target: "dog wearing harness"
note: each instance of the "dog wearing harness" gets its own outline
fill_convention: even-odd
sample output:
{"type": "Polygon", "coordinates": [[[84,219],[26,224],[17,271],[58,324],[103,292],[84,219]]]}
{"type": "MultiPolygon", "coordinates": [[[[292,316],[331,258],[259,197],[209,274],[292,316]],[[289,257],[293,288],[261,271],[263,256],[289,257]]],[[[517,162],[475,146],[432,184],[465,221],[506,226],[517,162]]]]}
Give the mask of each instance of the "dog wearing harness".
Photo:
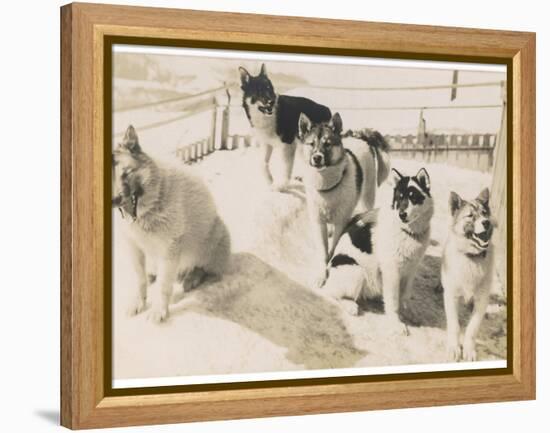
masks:
{"type": "Polygon", "coordinates": [[[354,136],[350,133],[342,134],[342,118],[336,112],[328,122],[313,123],[306,114],[302,113],[299,118],[298,133],[298,141],[305,168],[303,175],[308,212],[317,254],[316,261],[318,268],[311,282],[313,287],[320,288],[325,281],[327,274],[327,264],[337,243],[354,213],[367,211],[375,206],[376,190],[385,178],[380,172],[387,174],[389,170],[389,146],[379,133],[372,131],[354,136]],[[329,246],[329,232],[332,232],[329,246]]]}

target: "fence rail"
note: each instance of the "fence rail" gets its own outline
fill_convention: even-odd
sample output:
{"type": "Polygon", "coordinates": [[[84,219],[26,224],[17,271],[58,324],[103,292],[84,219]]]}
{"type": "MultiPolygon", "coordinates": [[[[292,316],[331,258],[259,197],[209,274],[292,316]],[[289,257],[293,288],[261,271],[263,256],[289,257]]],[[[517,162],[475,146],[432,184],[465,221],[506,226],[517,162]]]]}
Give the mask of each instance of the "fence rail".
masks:
{"type": "MultiPolygon", "coordinates": [[[[395,152],[397,157],[409,159],[420,157],[427,162],[447,162],[465,168],[472,168],[488,172],[493,166],[493,155],[497,139],[497,134],[429,134],[425,137],[410,135],[384,135],[385,139],[390,145],[391,152],[395,152]]],[[[228,135],[223,146],[215,146],[213,141],[209,139],[200,140],[180,147],[176,152],[176,157],[185,163],[190,164],[200,161],[209,154],[217,150],[233,150],[253,147],[258,145],[250,135],[228,135]]]]}
{"type": "MultiPolygon", "coordinates": [[[[229,135],[232,105],[230,90],[237,86],[233,83],[221,86],[194,94],[125,107],[115,111],[119,113],[175,103],[189,102],[188,110],[177,116],[145,125],[137,126],[138,130],[153,129],[168,124],[185,120],[209,110],[213,111],[212,124],[205,132],[203,138],[180,146],[175,150],[176,157],[182,161],[189,164],[202,160],[206,156],[218,150],[231,150],[253,146],[253,139],[247,135],[229,135]],[[193,107],[192,102],[202,99],[208,101],[210,97],[211,104],[204,107],[193,107]]],[[[481,134],[434,134],[419,130],[419,134],[397,135],[385,135],[386,140],[390,143],[391,150],[403,158],[415,158],[419,156],[429,162],[434,161],[446,162],[465,167],[486,171],[493,167],[493,157],[498,135],[489,133],[481,134]]],[[[475,83],[416,86],[388,87],[364,87],[360,88],[311,85],[302,87],[337,90],[372,91],[410,91],[486,87],[503,86],[503,81],[492,81],[475,83]]],[[[389,111],[412,110],[422,112],[428,110],[452,110],[491,109],[503,108],[498,104],[472,105],[450,105],[406,106],[388,106],[334,107],[333,110],[389,111]]],[[[120,137],[125,132],[116,132],[113,137],[120,137]]]]}
{"type": "Polygon", "coordinates": [[[483,87],[501,87],[504,83],[501,81],[493,81],[489,82],[483,82],[473,83],[436,85],[414,86],[403,86],[369,87],[326,86],[320,85],[309,85],[304,87],[316,89],[344,90],[349,91],[411,91],[434,90],[483,87]]]}

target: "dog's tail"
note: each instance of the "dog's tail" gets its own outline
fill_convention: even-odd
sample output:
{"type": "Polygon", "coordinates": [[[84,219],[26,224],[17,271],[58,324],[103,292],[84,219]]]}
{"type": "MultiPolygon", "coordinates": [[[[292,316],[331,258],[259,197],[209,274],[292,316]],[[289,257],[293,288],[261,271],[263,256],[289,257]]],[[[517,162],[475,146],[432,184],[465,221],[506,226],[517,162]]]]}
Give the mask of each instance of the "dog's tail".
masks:
{"type": "Polygon", "coordinates": [[[378,169],[377,172],[377,182],[379,187],[387,178],[391,168],[389,155],[390,145],[380,133],[381,132],[368,128],[364,128],[359,130],[349,130],[343,134],[343,137],[353,137],[366,142],[374,152],[376,156],[378,169]]]}

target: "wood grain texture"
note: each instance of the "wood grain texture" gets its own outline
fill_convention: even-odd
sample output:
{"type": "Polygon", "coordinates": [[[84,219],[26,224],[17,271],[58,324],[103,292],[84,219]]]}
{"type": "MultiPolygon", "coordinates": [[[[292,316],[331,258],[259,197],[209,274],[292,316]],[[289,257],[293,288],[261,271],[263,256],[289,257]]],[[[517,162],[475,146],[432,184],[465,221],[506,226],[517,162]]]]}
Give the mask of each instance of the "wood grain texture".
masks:
{"type": "Polygon", "coordinates": [[[536,145],[535,109],[536,103],[535,87],[536,83],[535,54],[535,40],[533,36],[514,57],[513,62],[514,73],[513,84],[513,159],[513,245],[520,248],[513,251],[513,295],[514,375],[530,395],[535,399],[535,365],[536,361],[535,352],[535,309],[536,287],[535,277],[536,265],[535,255],[536,231],[536,145]]]}
{"type": "Polygon", "coordinates": [[[535,395],[535,35],[528,33],[299,18],[85,4],[74,4],[62,7],[61,113],[61,423],[69,428],[84,428],[285,415],[530,399],[535,395]],[[286,46],[288,50],[311,51],[318,49],[357,50],[363,54],[382,53],[397,57],[424,58],[453,57],[478,61],[489,59],[513,62],[511,114],[512,119],[513,165],[510,176],[513,193],[513,283],[512,296],[513,373],[494,376],[457,377],[360,383],[192,392],[120,397],[106,396],[103,380],[103,345],[105,268],[103,263],[104,225],[104,180],[103,105],[103,43],[105,35],[246,43],[286,46]]]}
{"type": "Polygon", "coordinates": [[[60,259],[61,289],[60,304],[61,316],[61,372],[60,376],[61,400],[61,424],[69,427],[73,426],[70,415],[73,411],[75,397],[72,368],[73,362],[73,355],[72,342],[73,334],[72,311],[72,187],[72,121],[71,117],[72,109],[72,10],[64,7],[61,11],[61,29],[62,33],[61,44],[61,81],[60,85],[61,95],[61,173],[60,177],[61,185],[61,220],[60,235],[61,255],[60,259]]]}

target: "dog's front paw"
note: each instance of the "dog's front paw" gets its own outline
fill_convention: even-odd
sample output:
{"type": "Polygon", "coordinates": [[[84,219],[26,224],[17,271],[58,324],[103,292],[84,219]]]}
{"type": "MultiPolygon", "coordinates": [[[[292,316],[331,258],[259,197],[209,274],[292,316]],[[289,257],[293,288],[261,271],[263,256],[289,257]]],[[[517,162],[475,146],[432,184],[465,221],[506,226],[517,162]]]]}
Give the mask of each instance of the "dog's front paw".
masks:
{"type": "Polygon", "coordinates": [[[447,360],[450,362],[458,362],[461,360],[462,356],[462,349],[458,341],[452,341],[447,343],[447,360]]]}
{"type": "Polygon", "coordinates": [[[166,321],[167,320],[169,315],[168,308],[166,307],[154,307],[149,313],[148,318],[153,322],[159,324],[166,321]]]}
{"type": "Polygon", "coordinates": [[[467,339],[466,338],[464,342],[463,353],[463,359],[466,361],[473,362],[477,360],[477,355],[475,341],[467,339]]]}
{"type": "Polygon", "coordinates": [[[132,317],[142,312],[146,309],[146,300],[140,296],[139,296],[135,298],[133,302],[131,302],[127,309],[127,315],[131,317],[132,317]]]}
{"type": "Polygon", "coordinates": [[[357,303],[357,302],[348,299],[344,299],[340,301],[340,302],[342,309],[347,313],[352,316],[358,316],[359,314],[359,307],[357,303]]]}
{"type": "Polygon", "coordinates": [[[387,330],[390,336],[396,337],[401,336],[409,336],[410,332],[407,325],[399,319],[398,315],[391,314],[387,319],[387,330]]]}
{"type": "Polygon", "coordinates": [[[288,190],[289,184],[288,182],[276,182],[271,185],[271,190],[275,192],[285,192],[288,190]]]}

